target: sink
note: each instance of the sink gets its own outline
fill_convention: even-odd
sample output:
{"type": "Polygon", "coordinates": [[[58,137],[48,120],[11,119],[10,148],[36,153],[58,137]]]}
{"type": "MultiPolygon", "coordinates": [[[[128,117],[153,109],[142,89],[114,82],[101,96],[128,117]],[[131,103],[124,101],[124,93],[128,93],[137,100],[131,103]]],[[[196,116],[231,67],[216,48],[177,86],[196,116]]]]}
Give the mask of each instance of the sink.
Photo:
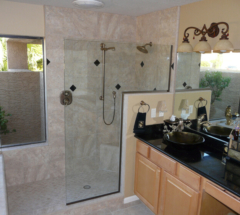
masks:
{"type": "Polygon", "coordinates": [[[209,134],[210,135],[217,137],[229,137],[230,133],[231,133],[232,129],[230,128],[219,126],[203,126],[203,130],[204,132],[209,134]]]}
{"type": "Polygon", "coordinates": [[[165,133],[165,138],[170,144],[174,144],[175,146],[179,145],[180,146],[189,147],[197,145],[202,143],[205,142],[205,138],[197,134],[188,132],[171,132],[166,134],[165,133]]]}

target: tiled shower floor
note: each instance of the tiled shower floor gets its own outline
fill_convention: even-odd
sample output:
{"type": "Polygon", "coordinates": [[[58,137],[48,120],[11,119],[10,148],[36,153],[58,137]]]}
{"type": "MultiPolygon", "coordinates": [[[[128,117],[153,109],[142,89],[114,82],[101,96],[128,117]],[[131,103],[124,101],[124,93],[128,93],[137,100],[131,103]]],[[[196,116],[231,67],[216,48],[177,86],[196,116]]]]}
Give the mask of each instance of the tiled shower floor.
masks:
{"type": "MultiPolygon", "coordinates": [[[[65,183],[65,178],[54,178],[56,179],[45,180],[37,182],[25,184],[26,185],[13,186],[8,188],[8,199],[9,215],[154,215],[144,204],[139,201],[131,202],[133,203],[123,204],[123,197],[111,198],[107,200],[101,200],[99,203],[99,199],[88,201],[80,204],[74,204],[70,206],[66,206],[65,183]]],[[[106,184],[108,184],[111,176],[105,175],[106,176],[99,176],[99,180],[102,177],[106,180],[106,184]]],[[[76,188],[76,192],[72,192],[74,196],[78,192],[76,188]]],[[[94,189],[94,187],[97,183],[94,185],[92,184],[94,189]]]]}
{"type": "Polygon", "coordinates": [[[66,193],[67,195],[67,203],[72,202],[92,197],[114,192],[118,191],[118,174],[114,172],[102,171],[97,171],[90,174],[81,174],[69,177],[68,176],[65,182],[65,178],[58,178],[40,181],[16,186],[8,187],[7,191],[8,195],[8,199],[9,215],[29,215],[36,214],[43,215],[58,210],[64,209],[66,204],[66,193]],[[86,185],[90,185],[92,189],[86,189],[82,188],[86,185]]]}
{"type": "Polygon", "coordinates": [[[72,202],[102,195],[109,193],[117,192],[118,190],[118,178],[119,174],[115,172],[105,171],[98,171],[94,172],[94,171],[90,174],[84,174],[78,175],[71,177],[67,177],[67,203],[72,202]],[[86,189],[82,188],[86,185],[90,185],[92,189],[86,189]]]}

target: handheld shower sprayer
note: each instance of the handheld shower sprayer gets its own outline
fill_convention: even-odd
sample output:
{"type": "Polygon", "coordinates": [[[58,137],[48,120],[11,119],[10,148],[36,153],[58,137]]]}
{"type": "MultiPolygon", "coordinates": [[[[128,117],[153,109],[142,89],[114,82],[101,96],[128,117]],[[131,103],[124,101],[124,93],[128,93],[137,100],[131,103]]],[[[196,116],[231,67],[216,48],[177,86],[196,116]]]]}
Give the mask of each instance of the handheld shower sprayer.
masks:
{"type": "Polygon", "coordinates": [[[103,69],[103,92],[102,97],[101,95],[99,99],[103,101],[103,120],[106,125],[111,125],[113,123],[115,116],[115,108],[116,100],[115,102],[116,98],[116,93],[114,90],[112,93],[114,101],[114,109],[112,121],[109,123],[108,124],[105,120],[105,52],[109,50],[111,50],[115,51],[115,47],[112,47],[106,48],[104,43],[101,43],[101,49],[103,52],[102,57],[103,55],[102,71],[103,69]]]}

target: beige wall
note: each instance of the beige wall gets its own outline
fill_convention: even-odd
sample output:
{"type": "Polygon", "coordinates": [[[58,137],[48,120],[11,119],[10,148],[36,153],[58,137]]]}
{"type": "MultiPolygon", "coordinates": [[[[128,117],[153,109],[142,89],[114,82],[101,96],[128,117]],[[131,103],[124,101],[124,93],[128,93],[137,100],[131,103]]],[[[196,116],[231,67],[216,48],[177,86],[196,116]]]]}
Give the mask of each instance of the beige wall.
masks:
{"type": "Polygon", "coordinates": [[[0,1],[0,34],[14,35],[33,36],[44,36],[44,10],[43,6],[28,4],[12,2],[4,1],[0,1]]]}
{"type": "MultiPolygon", "coordinates": [[[[124,111],[123,134],[123,145],[126,147],[125,150],[126,155],[125,160],[125,182],[124,194],[125,198],[134,195],[134,183],[135,165],[136,143],[136,139],[134,136],[133,129],[138,109],[142,100],[148,104],[149,104],[151,109],[157,108],[159,102],[165,100],[167,105],[168,112],[165,113],[164,117],[151,118],[151,110],[148,113],[146,119],[146,124],[149,125],[163,123],[163,119],[168,119],[172,115],[173,103],[173,99],[174,95],[171,93],[148,93],[144,94],[126,94],[124,97],[124,111]]],[[[147,110],[147,107],[144,108],[147,110]]]]}
{"type": "MultiPolygon", "coordinates": [[[[197,100],[201,97],[207,100],[207,107],[206,105],[208,120],[209,118],[210,111],[211,95],[211,90],[207,90],[203,91],[199,90],[201,91],[183,92],[177,92],[175,93],[174,106],[174,115],[179,118],[181,117],[181,114],[182,110],[178,108],[180,108],[180,106],[182,99],[187,99],[189,105],[193,105],[193,113],[187,118],[192,119],[196,119],[197,117],[197,109],[199,102],[196,102],[196,99],[197,100]]],[[[204,101],[203,104],[206,104],[204,101]]]]}
{"type": "MultiPolygon", "coordinates": [[[[180,19],[179,32],[179,44],[181,44],[183,39],[184,30],[188,27],[193,26],[202,29],[204,23],[209,28],[212,22],[226,22],[230,25],[229,38],[233,44],[235,49],[240,49],[240,12],[239,14],[240,6],[240,0],[202,0],[202,1],[182,6],[181,7],[180,19]]],[[[188,33],[190,33],[190,42],[194,47],[201,37],[199,36],[193,40],[193,36],[194,30],[189,30],[188,33]]],[[[212,48],[216,44],[220,37],[221,32],[218,37],[213,39],[214,38],[207,38],[212,48]]],[[[226,29],[224,25],[220,25],[220,30],[224,28],[226,29]]]]}

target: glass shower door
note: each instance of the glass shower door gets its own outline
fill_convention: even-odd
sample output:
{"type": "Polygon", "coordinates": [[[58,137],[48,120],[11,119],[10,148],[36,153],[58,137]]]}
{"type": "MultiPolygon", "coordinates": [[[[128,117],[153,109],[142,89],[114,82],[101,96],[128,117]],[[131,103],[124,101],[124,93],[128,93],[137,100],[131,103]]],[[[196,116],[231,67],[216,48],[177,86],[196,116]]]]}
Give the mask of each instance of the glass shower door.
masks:
{"type": "MultiPolygon", "coordinates": [[[[100,49],[101,42],[84,41],[76,40],[65,40],[65,92],[72,94],[72,103],[69,105],[65,105],[65,127],[66,161],[66,188],[67,204],[85,200],[117,192],[119,191],[119,175],[120,144],[119,138],[120,118],[120,110],[116,110],[116,116],[112,125],[105,125],[102,118],[102,102],[99,98],[102,93],[102,52],[100,49]]],[[[111,88],[108,83],[114,80],[114,72],[107,71],[106,67],[106,75],[113,80],[106,79],[105,112],[106,121],[110,121],[112,117],[113,107],[112,93],[115,83],[111,83],[111,88]]]]}
{"type": "Polygon", "coordinates": [[[142,53],[136,47],[144,44],[128,43],[106,42],[102,45],[102,41],[92,41],[72,40],[65,40],[65,92],[72,94],[72,103],[65,106],[65,119],[66,171],[66,195],[68,204],[93,198],[118,192],[120,191],[120,161],[121,145],[120,141],[121,125],[120,121],[121,117],[121,103],[123,91],[146,91],[151,92],[157,90],[163,90],[167,91],[169,86],[169,73],[171,54],[171,46],[166,46],[153,44],[151,47],[147,46],[148,53],[142,53]],[[114,96],[113,92],[116,92],[115,105],[114,104],[114,96]],[[112,125],[111,123],[114,113],[115,110],[115,115],[112,125]],[[104,89],[105,93],[103,93],[103,81],[104,83],[104,89]],[[105,67],[105,79],[103,77],[105,67]],[[104,97],[104,103],[101,98],[104,97]]]}

